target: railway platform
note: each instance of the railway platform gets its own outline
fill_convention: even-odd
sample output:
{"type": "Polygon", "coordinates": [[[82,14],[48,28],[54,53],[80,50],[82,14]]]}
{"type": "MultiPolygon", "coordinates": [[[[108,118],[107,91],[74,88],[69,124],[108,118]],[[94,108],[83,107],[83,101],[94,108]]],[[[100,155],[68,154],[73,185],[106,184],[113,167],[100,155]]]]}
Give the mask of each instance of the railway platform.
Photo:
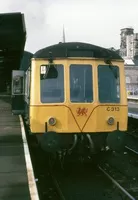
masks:
{"type": "Polygon", "coordinates": [[[136,103],[132,103],[128,102],[128,109],[129,113],[133,113],[138,114],[138,104],[136,103]]]}
{"type": "Polygon", "coordinates": [[[130,102],[132,103],[128,102],[128,116],[135,119],[138,119],[138,104],[136,103],[134,103],[130,102]]]}
{"type": "Polygon", "coordinates": [[[11,107],[10,96],[2,95],[0,95],[0,200],[28,200],[32,199],[34,200],[38,200],[39,198],[36,185],[32,166],[29,151],[27,142],[24,128],[23,123],[21,116],[13,116],[11,111],[11,107]]]}

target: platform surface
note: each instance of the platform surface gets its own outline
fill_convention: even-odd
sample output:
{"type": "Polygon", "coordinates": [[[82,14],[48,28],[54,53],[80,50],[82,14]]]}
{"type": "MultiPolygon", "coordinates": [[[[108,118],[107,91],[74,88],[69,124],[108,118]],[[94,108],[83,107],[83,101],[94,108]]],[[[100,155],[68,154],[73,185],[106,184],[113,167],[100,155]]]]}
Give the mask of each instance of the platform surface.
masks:
{"type": "Polygon", "coordinates": [[[129,103],[128,101],[128,111],[129,113],[138,114],[138,104],[136,103],[129,103]]]}
{"type": "Polygon", "coordinates": [[[19,116],[13,116],[11,110],[10,102],[10,98],[8,97],[1,97],[0,95],[0,200],[29,200],[31,199],[30,195],[29,188],[25,158],[23,144],[21,129],[20,120],[19,121],[19,116]]]}

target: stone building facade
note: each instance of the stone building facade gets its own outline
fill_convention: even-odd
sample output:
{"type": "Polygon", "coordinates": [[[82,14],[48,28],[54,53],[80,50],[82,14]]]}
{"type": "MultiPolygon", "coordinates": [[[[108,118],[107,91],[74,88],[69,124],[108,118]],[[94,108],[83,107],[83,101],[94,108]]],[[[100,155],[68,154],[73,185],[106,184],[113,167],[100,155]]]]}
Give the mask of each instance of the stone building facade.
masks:
{"type": "Polygon", "coordinates": [[[128,59],[132,59],[136,56],[138,56],[138,33],[134,33],[134,29],[129,27],[130,28],[127,28],[121,29],[120,40],[120,55],[124,58],[128,59]]]}
{"type": "Polygon", "coordinates": [[[127,91],[129,91],[134,94],[134,93],[138,92],[138,33],[134,33],[134,29],[131,27],[127,27],[129,28],[125,28],[121,29],[120,40],[120,48],[119,53],[122,57],[124,59],[125,69],[126,81],[126,85],[127,91]]]}
{"type": "Polygon", "coordinates": [[[130,91],[134,94],[138,93],[138,66],[125,66],[126,83],[127,92],[128,91],[130,91]]]}

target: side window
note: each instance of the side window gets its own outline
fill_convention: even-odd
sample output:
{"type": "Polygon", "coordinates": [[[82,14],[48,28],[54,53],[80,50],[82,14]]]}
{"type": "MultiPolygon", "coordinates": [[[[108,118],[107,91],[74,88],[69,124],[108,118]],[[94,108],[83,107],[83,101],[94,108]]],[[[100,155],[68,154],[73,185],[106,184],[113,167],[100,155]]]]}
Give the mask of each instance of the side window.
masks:
{"type": "Polygon", "coordinates": [[[31,75],[30,70],[28,70],[28,82],[27,95],[29,98],[30,88],[30,73],[31,75]]]}
{"type": "Polygon", "coordinates": [[[98,67],[98,83],[99,97],[99,101],[102,103],[119,103],[120,101],[120,81],[119,72],[119,68],[118,66],[100,65],[98,67]]]}
{"type": "Polygon", "coordinates": [[[27,97],[27,94],[28,82],[27,72],[25,72],[25,94],[27,97]]]}
{"type": "Polygon", "coordinates": [[[54,65],[58,73],[58,76],[55,78],[46,78],[45,75],[46,71],[47,71],[49,66],[47,65],[41,65],[40,68],[40,92],[41,102],[44,103],[59,103],[64,102],[64,66],[62,65],[54,65]]]}
{"type": "Polygon", "coordinates": [[[29,96],[30,84],[30,70],[27,70],[25,74],[25,95],[28,96],[29,96]]]}

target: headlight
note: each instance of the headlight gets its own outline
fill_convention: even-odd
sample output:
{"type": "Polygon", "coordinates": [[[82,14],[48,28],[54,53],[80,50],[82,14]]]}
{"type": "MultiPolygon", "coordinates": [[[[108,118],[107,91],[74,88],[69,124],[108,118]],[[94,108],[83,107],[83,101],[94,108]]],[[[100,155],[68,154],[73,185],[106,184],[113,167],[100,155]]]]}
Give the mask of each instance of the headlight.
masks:
{"type": "Polygon", "coordinates": [[[48,121],[49,125],[54,126],[56,123],[56,119],[53,117],[51,117],[51,119],[50,117],[48,121]]]}
{"type": "Polygon", "coordinates": [[[109,125],[113,125],[115,120],[114,119],[113,117],[109,117],[107,121],[107,122],[109,125]]]}

